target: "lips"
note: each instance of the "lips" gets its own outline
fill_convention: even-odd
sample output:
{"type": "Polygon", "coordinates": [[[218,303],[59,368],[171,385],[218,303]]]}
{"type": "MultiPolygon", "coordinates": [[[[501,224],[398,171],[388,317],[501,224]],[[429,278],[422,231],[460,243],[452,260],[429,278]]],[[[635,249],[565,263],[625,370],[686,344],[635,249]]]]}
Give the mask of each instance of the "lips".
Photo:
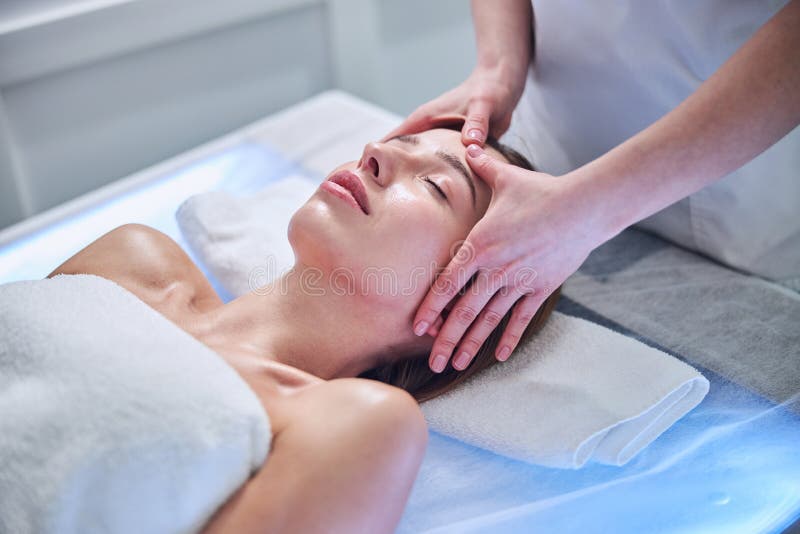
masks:
{"type": "Polygon", "coordinates": [[[364,185],[359,177],[350,171],[342,170],[332,175],[328,180],[346,189],[353,197],[365,215],[370,213],[367,193],[364,185]]]}

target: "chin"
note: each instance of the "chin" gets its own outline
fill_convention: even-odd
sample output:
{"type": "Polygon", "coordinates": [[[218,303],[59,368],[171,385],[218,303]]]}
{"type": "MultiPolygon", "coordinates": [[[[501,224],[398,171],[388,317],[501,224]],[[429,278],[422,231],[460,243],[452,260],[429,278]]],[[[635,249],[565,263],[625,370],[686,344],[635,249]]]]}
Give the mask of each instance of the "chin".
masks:
{"type": "Polygon", "coordinates": [[[366,291],[362,284],[365,278],[364,271],[375,263],[367,253],[375,248],[357,235],[353,227],[331,212],[330,207],[324,202],[312,197],[308,202],[295,212],[290,221],[288,229],[288,237],[295,256],[295,263],[310,268],[319,269],[324,279],[312,282],[316,286],[322,285],[334,287],[338,294],[357,295],[361,303],[374,311],[387,307],[391,309],[398,306],[397,295],[380,294],[375,291],[366,291]]]}
{"type": "Polygon", "coordinates": [[[292,215],[288,228],[288,236],[289,242],[294,252],[296,263],[318,268],[324,272],[329,272],[336,268],[349,267],[354,256],[344,239],[349,229],[336,217],[331,212],[330,207],[316,197],[312,197],[292,215]]]}

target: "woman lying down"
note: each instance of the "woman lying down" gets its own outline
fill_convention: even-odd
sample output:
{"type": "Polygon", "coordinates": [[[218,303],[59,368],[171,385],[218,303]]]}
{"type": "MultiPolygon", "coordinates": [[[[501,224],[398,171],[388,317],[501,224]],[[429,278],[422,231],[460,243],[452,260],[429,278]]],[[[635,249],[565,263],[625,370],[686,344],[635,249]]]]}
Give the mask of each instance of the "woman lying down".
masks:
{"type": "MultiPolygon", "coordinates": [[[[453,248],[485,213],[491,198],[491,188],[470,173],[458,130],[437,129],[366,146],[359,161],[342,164],[292,217],[288,234],[296,259],[295,267],[273,283],[223,305],[202,273],[172,239],[151,228],[138,225],[120,226],[84,248],[49,275],[92,274],[114,281],[218,354],[248,384],[268,414],[272,433],[271,449],[261,468],[221,505],[205,526],[205,532],[391,532],[399,521],[426,448],[427,429],[417,402],[433,398],[494,363],[494,347],[509,318],[505,316],[465,372],[449,368],[439,375],[429,371],[427,360],[433,338],[414,336],[411,326],[413,314],[432,283],[437,269],[448,264],[453,248]],[[391,287],[376,288],[375,279],[364,274],[377,268],[393,277],[391,287]],[[313,292],[302,273],[316,272],[313,292]]],[[[541,308],[523,336],[540,328],[554,306],[557,291],[541,308]]],[[[492,142],[492,155],[529,168],[523,157],[492,142]]]]}

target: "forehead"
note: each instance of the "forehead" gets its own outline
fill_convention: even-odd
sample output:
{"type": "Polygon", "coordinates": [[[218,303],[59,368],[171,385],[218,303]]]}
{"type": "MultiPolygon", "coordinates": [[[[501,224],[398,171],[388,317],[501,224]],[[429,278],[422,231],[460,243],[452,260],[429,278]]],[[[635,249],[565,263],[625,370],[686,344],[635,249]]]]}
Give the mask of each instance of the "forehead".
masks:
{"type": "MultiPolygon", "coordinates": [[[[447,128],[436,128],[416,134],[420,141],[430,144],[432,149],[444,148],[466,162],[466,148],[461,139],[461,131],[447,128]]],[[[485,145],[484,150],[492,157],[504,162],[508,162],[504,155],[492,147],[485,145]]]]}

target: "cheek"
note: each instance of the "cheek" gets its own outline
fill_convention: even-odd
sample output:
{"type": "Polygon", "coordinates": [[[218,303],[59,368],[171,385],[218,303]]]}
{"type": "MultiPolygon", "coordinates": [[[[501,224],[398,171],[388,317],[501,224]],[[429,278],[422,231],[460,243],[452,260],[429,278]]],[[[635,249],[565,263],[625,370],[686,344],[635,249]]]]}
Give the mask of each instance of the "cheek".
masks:
{"type": "Polygon", "coordinates": [[[376,224],[370,229],[370,252],[364,257],[369,257],[373,266],[387,266],[393,269],[401,286],[407,288],[406,295],[424,294],[430,286],[436,272],[449,262],[451,249],[466,235],[468,228],[457,221],[453,213],[433,200],[428,200],[401,188],[387,192],[387,201],[376,224]]]}
{"type": "Polygon", "coordinates": [[[411,190],[405,184],[388,188],[370,217],[342,218],[340,214],[332,212],[329,204],[313,197],[293,215],[289,228],[289,240],[298,262],[319,268],[326,272],[347,273],[343,281],[336,282],[343,287],[351,287],[360,297],[381,308],[388,306],[394,313],[409,314],[428,291],[436,273],[447,265],[455,248],[468,233],[469,226],[446,207],[411,190]]]}

